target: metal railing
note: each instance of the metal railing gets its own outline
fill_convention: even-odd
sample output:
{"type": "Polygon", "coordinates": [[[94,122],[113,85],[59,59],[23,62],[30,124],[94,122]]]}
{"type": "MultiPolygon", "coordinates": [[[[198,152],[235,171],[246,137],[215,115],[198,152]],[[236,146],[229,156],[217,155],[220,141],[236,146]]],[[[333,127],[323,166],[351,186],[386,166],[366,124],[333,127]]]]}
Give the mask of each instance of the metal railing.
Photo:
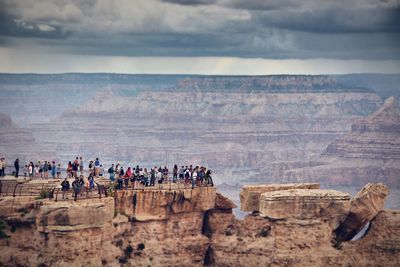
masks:
{"type": "Polygon", "coordinates": [[[11,196],[15,197],[20,196],[35,196],[39,197],[40,196],[42,192],[48,192],[52,190],[54,186],[47,184],[38,184],[32,185],[16,183],[17,182],[12,182],[0,181],[0,196],[11,196]]]}
{"type": "MultiPolygon", "coordinates": [[[[34,184],[36,185],[28,184],[23,184],[1,181],[0,182],[0,196],[10,196],[15,197],[26,196],[30,196],[40,198],[46,198],[53,199],[57,202],[59,199],[59,193],[62,192],[61,189],[53,185],[45,184],[34,184]]],[[[79,198],[80,199],[97,198],[108,197],[108,189],[103,185],[95,183],[97,184],[93,189],[87,188],[82,188],[82,193],[79,198]],[[93,192],[97,192],[97,194],[93,194],[93,192]]],[[[72,194],[74,190],[69,190],[65,193],[72,194]]]]}

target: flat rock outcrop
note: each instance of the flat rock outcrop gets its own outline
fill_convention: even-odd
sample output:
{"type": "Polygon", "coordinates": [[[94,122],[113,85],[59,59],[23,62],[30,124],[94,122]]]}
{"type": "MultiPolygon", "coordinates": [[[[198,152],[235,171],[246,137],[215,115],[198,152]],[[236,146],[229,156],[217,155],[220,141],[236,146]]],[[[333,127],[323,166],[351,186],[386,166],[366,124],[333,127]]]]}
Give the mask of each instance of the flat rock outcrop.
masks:
{"type": "Polygon", "coordinates": [[[369,183],[362,188],[351,200],[351,206],[350,211],[346,219],[337,231],[336,231],[338,239],[343,240],[348,240],[352,239],[365,224],[370,221],[382,210],[384,206],[385,200],[389,192],[389,190],[386,186],[381,183],[375,184],[369,183]]]}
{"type": "Polygon", "coordinates": [[[333,190],[311,189],[289,189],[291,190],[274,191],[261,194],[260,203],[260,216],[272,219],[287,219],[291,218],[298,219],[321,219],[327,222],[333,231],[335,230],[346,217],[350,208],[350,194],[333,190]]]}
{"type": "Polygon", "coordinates": [[[244,185],[241,190],[240,195],[240,201],[241,205],[240,209],[243,211],[259,211],[260,205],[260,197],[262,193],[284,190],[293,189],[319,189],[320,185],[317,183],[299,183],[297,184],[280,184],[248,185],[244,185]]]}

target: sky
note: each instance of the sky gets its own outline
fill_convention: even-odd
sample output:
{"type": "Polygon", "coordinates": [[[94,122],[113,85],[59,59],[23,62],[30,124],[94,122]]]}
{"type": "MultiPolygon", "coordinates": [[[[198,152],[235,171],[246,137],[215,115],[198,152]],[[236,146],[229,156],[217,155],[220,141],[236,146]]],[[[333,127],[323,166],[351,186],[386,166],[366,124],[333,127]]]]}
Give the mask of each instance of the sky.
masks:
{"type": "Polygon", "coordinates": [[[331,74],[354,73],[400,73],[400,0],[239,0],[41,0],[0,0],[0,72],[27,73],[100,72],[127,73],[241,74],[331,74]]]}

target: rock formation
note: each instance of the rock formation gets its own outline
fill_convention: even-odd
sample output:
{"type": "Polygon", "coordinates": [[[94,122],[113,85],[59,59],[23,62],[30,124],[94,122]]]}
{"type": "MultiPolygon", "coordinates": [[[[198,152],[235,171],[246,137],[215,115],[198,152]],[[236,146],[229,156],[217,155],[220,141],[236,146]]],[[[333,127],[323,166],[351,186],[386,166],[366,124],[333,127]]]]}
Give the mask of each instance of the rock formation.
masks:
{"type": "Polygon", "coordinates": [[[400,114],[397,109],[395,99],[392,97],[385,101],[384,105],[374,113],[363,119],[359,120],[353,124],[351,132],[338,139],[329,145],[318,160],[325,163],[321,165],[290,170],[285,172],[284,177],[285,181],[300,182],[318,181],[325,184],[356,185],[361,185],[371,182],[383,182],[390,186],[400,188],[400,182],[399,176],[400,170],[400,114]]]}
{"type": "Polygon", "coordinates": [[[240,195],[241,211],[260,211],[260,198],[263,193],[276,191],[292,189],[319,189],[321,184],[315,183],[304,183],[300,184],[278,184],[256,185],[244,185],[241,190],[240,195]]]}
{"type": "Polygon", "coordinates": [[[264,193],[261,202],[265,201],[268,210],[262,210],[262,214],[268,212],[272,217],[263,217],[254,213],[241,220],[236,219],[231,212],[235,206],[230,200],[215,192],[215,188],[196,188],[190,195],[190,190],[156,190],[118,191],[114,198],[91,199],[72,201],[36,200],[30,197],[0,197],[0,221],[6,223],[6,227],[1,229],[8,238],[0,238],[0,262],[6,266],[188,266],[253,266],[268,265],[279,266],[370,265],[398,266],[400,262],[400,234],[399,229],[400,215],[399,211],[380,211],[380,205],[370,205],[384,199],[385,191],[383,185],[368,185],[353,202],[354,207],[363,204],[362,214],[371,219],[371,227],[365,237],[353,242],[341,242],[335,239],[334,228],[348,211],[348,195],[340,192],[315,189],[289,189],[286,184],[286,189],[264,193]],[[275,201],[281,205],[269,205],[268,201],[275,201]],[[287,202],[286,215],[282,210],[287,202]],[[370,199],[369,206],[367,202],[361,199],[370,199]],[[368,216],[377,212],[376,217],[368,216]]]}
{"type": "Polygon", "coordinates": [[[327,145],[350,129],[351,122],[376,110],[381,104],[380,98],[371,90],[343,86],[326,76],[282,76],[250,77],[194,77],[182,80],[173,88],[160,90],[156,89],[125,90],[123,95],[120,90],[112,88],[93,94],[92,98],[78,107],[64,111],[62,115],[46,123],[35,123],[30,127],[36,140],[47,149],[62,148],[57,150],[57,159],[67,162],[75,155],[76,151],[81,151],[84,160],[99,157],[105,165],[118,161],[125,165],[132,162],[148,166],[180,163],[205,165],[218,170],[215,174],[216,184],[224,182],[234,184],[247,177],[271,182],[274,178],[278,183],[282,173],[270,164],[276,162],[309,162],[319,155],[327,145]],[[74,129],[69,126],[72,117],[74,122],[74,129]]]}
{"type": "Polygon", "coordinates": [[[336,232],[339,240],[348,240],[352,239],[365,224],[371,220],[383,209],[385,200],[390,190],[384,185],[380,183],[378,184],[373,184],[369,183],[362,188],[351,200],[351,207],[346,219],[340,227],[336,232]]]}
{"type": "Polygon", "coordinates": [[[350,198],[349,194],[340,192],[334,190],[310,189],[290,189],[288,190],[274,191],[261,194],[260,205],[260,216],[276,220],[288,219],[291,218],[303,220],[306,219],[321,219],[327,222],[332,229],[336,229],[345,218],[349,212],[350,206],[350,198]]]}

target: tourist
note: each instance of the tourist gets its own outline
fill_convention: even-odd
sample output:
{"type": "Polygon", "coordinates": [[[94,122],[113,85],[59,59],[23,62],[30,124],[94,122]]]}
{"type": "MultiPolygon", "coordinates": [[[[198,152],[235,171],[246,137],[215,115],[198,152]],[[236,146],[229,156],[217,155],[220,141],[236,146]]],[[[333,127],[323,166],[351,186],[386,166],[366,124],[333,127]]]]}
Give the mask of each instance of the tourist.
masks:
{"type": "Polygon", "coordinates": [[[123,187],[123,181],[121,177],[118,177],[117,180],[117,190],[121,190],[123,187]]]}
{"type": "Polygon", "coordinates": [[[179,179],[181,183],[183,182],[184,178],[185,169],[184,166],[181,166],[181,167],[179,171],[179,179]]]}
{"type": "Polygon", "coordinates": [[[80,159],[79,164],[79,166],[80,174],[83,175],[84,168],[82,156],[80,156],[79,161],[80,159]]]}
{"type": "Polygon", "coordinates": [[[159,186],[159,188],[162,188],[163,180],[163,173],[161,167],[160,167],[157,172],[157,178],[159,186]]]}
{"type": "Polygon", "coordinates": [[[25,165],[24,168],[24,177],[27,177],[28,175],[29,170],[28,169],[28,165],[25,165]]]}
{"type": "Polygon", "coordinates": [[[93,176],[91,174],[88,179],[89,181],[90,190],[94,189],[95,185],[95,181],[93,176]]]}
{"type": "Polygon", "coordinates": [[[177,182],[178,174],[178,168],[176,164],[175,163],[173,170],[173,183],[176,183],[177,182]]]}
{"type": "Polygon", "coordinates": [[[62,199],[66,199],[64,198],[68,199],[68,197],[66,197],[67,190],[68,192],[70,188],[70,184],[67,178],[65,178],[61,184],[62,195],[62,199]]]}
{"type": "Polygon", "coordinates": [[[124,170],[122,166],[121,166],[118,174],[120,179],[121,178],[124,176],[124,170]]]}
{"type": "Polygon", "coordinates": [[[145,169],[144,167],[144,173],[143,171],[144,175],[143,173],[144,177],[144,186],[147,187],[148,187],[149,183],[149,174],[146,167],[145,169]]]}
{"type": "Polygon", "coordinates": [[[28,167],[29,178],[32,179],[33,179],[34,175],[35,168],[33,162],[30,162],[29,166],[28,167]]]}
{"type": "Polygon", "coordinates": [[[198,175],[197,169],[198,171],[197,167],[193,170],[191,178],[192,185],[192,189],[194,189],[197,179],[197,173],[198,175]]]}
{"type": "Polygon", "coordinates": [[[101,163],[99,159],[100,158],[96,158],[96,159],[94,163],[95,177],[99,177],[100,167],[101,163]]]}
{"type": "Polygon", "coordinates": [[[128,168],[123,176],[124,179],[125,189],[128,189],[130,179],[132,175],[132,172],[131,167],[128,167],[128,168]]]}
{"type": "Polygon", "coordinates": [[[43,166],[42,169],[43,176],[44,178],[48,178],[48,164],[46,160],[43,165],[41,166],[43,166]]]}
{"type": "Polygon", "coordinates": [[[57,179],[60,179],[61,173],[61,164],[59,164],[58,163],[56,172],[57,176],[57,179]]]}
{"type": "Polygon", "coordinates": [[[205,176],[205,180],[207,185],[209,185],[214,186],[212,176],[211,177],[212,171],[210,169],[206,171],[205,176]]]}
{"type": "Polygon", "coordinates": [[[79,160],[77,156],[76,159],[73,161],[72,166],[73,176],[75,177],[79,177],[77,176],[79,165],[79,160]]]}
{"type": "MultiPolygon", "coordinates": [[[[84,188],[85,184],[84,178],[83,175],[80,175],[79,179],[79,183],[81,187],[81,189],[84,188]]],[[[83,195],[83,191],[81,191],[81,197],[83,195]]]]}
{"type": "Polygon", "coordinates": [[[51,168],[51,174],[53,179],[57,178],[56,177],[56,165],[55,161],[52,161],[51,168]]]}
{"type": "Polygon", "coordinates": [[[19,159],[17,158],[14,163],[15,171],[15,178],[18,178],[19,170],[19,159]]]}
{"type": "Polygon", "coordinates": [[[38,178],[40,174],[41,177],[40,165],[40,161],[38,165],[37,163],[34,168],[34,174],[36,178],[38,178]]]}
{"type": "Polygon", "coordinates": [[[90,173],[93,173],[94,164],[93,161],[90,161],[88,167],[90,173]]]}
{"type": "Polygon", "coordinates": [[[39,162],[38,160],[38,165],[37,163],[39,172],[40,175],[40,178],[43,178],[43,167],[42,169],[43,165],[40,160],[39,162]]]}
{"type": "Polygon", "coordinates": [[[190,181],[191,175],[191,174],[188,168],[186,166],[186,169],[184,175],[184,183],[186,189],[190,181]]]}
{"type": "Polygon", "coordinates": [[[75,177],[75,179],[72,183],[73,193],[74,200],[77,201],[78,197],[80,194],[80,193],[82,186],[80,182],[78,177],[75,177]]]}
{"type": "Polygon", "coordinates": [[[108,170],[109,175],[110,175],[109,177],[111,182],[114,182],[115,178],[114,172],[115,174],[114,165],[113,163],[110,168],[108,170]]]}
{"type": "Polygon", "coordinates": [[[151,168],[150,175],[150,186],[155,186],[156,174],[156,168],[154,167],[155,168],[151,168]]]}
{"type": "Polygon", "coordinates": [[[5,160],[2,156],[2,158],[0,158],[0,177],[4,177],[5,175],[5,166],[6,168],[5,164],[5,160]]]}
{"type": "MultiPolygon", "coordinates": [[[[70,160],[67,165],[67,171],[66,169],[67,173],[67,177],[70,178],[72,177],[72,164],[70,160]]],[[[76,176],[75,178],[77,178],[76,176]]]]}

